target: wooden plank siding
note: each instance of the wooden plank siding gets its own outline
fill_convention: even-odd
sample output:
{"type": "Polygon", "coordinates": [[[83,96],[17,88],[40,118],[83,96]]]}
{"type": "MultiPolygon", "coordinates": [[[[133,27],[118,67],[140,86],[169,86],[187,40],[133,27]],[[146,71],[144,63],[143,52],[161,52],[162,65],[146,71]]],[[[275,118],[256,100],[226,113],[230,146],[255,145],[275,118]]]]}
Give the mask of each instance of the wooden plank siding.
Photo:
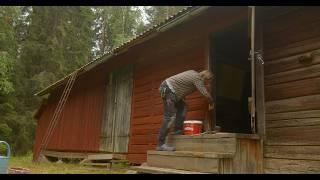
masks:
{"type": "MultiPolygon", "coordinates": [[[[248,17],[247,7],[242,7],[218,7],[210,8],[199,15],[194,15],[186,22],[182,23],[167,31],[160,32],[155,32],[155,36],[144,42],[135,45],[125,50],[125,52],[114,56],[97,66],[82,74],[76,82],[79,86],[76,90],[72,90],[61,122],[58,126],[48,150],[63,151],[99,151],[101,140],[104,136],[101,132],[102,117],[105,116],[103,110],[108,89],[106,86],[108,74],[117,68],[127,64],[134,64],[132,101],[128,153],[128,160],[133,163],[142,163],[146,161],[146,151],[155,148],[156,141],[162,120],[162,102],[158,90],[161,81],[170,76],[188,69],[202,70],[206,68],[207,62],[206,44],[210,33],[221,30],[225,27],[242,20],[248,17]]],[[[62,92],[57,89],[52,92],[52,96],[49,103],[39,115],[39,122],[36,134],[35,153],[40,145],[42,136],[46,130],[55,107],[62,92]]],[[[203,119],[205,115],[204,110],[206,106],[204,98],[199,93],[195,93],[186,98],[189,108],[187,119],[203,119]]]]}
{"type": "MultiPolygon", "coordinates": [[[[101,123],[101,118],[103,110],[103,103],[105,88],[104,84],[106,75],[102,68],[98,68],[98,70],[92,72],[86,76],[82,76],[78,77],[71,91],[60,119],[59,119],[52,135],[50,138],[47,150],[76,152],[98,152],[99,150],[100,133],[101,123]],[[93,81],[90,79],[96,79],[93,81]]],[[[43,138],[48,128],[57,104],[60,98],[63,87],[60,88],[49,96],[48,102],[43,111],[39,116],[35,139],[33,149],[33,157],[35,161],[40,152],[40,146],[43,138]]]]}
{"type": "Polygon", "coordinates": [[[314,174],[318,174],[320,171],[320,161],[316,160],[302,160],[286,159],[280,158],[282,159],[272,158],[265,158],[265,162],[264,164],[266,173],[285,174],[293,173],[294,174],[308,173],[309,174],[313,173],[314,174]]]}
{"type": "MultiPolygon", "coordinates": [[[[320,103],[320,58],[319,54],[320,46],[320,7],[290,7],[292,10],[269,19],[264,22],[264,51],[265,65],[264,70],[266,110],[266,139],[264,143],[264,173],[319,173],[320,171],[320,103]],[[301,61],[302,57],[306,57],[307,61],[301,61]],[[313,57],[309,56],[313,53],[315,53],[313,57]]],[[[269,11],[281,11],[280,7],[269,11]]]]}
{"type": "Polygon", "coordinates": [[[306,146],[298,145],[272,145],[274,146],[269,145],[271,146],[266,146],[264,150],[265,152],[265,157],[276,158],[296,159],[297,160],[301,159],[310,160],[320,160],[320,150],[319,152],[320,146],[312,146],[304,145],[306,146]]]}
{"type": "MultiPolygon", "coordinates": [[[[154,150],[157,142],[158,134],[162,121],[163,107],[158,88],[163,80],[168,77],[174,75],[183,71],[192,69],[200,71],[207,68],[208,62],[207,46],[209,35],[214,32],[218,31],[237,22],[247,19],[248,16],[247,7],[231,7],[229,8],[221,8],[211,9],[187,23],[183,23],[176,28],[168,32],[164,32],[161,38],[156,37],[155,39],[140,45],[135,48],[136,52],[143,52],[143,55],[138,56],[135,61],[134,80],[132,106],[131,125],[129,145],[128,160],[133,163],[141,164],[147,160],[147,150],[154,150]]],[[[196,119],[203,120],[205,116],[205,110],[207,106],[206,101],[198,91],[187,97],[186,101],[188,105],[188,111],[186,119],[196,119]]]]}
{"type": "MultiPolygon", "coordinates": [[[[132,162],[140,163],[146,161],[147,155],[147,150],[153,150],[156,146],[158,135],[163,117],[163,107],[162,100],[160,96],[158,88],[163,80],[168,77],[175,74],[186,70],[193,69],[200,71],[204,68],[205,61],[203,49],[201,45],[188,53],[181,54],[179,59],[172,61],[170,57],[166,60],[156,61],[147,68],[142,64],[136,66],[134,83],[133,92],[136,92],[133,97],[133,111],[131,123],[131,127],[129,149],[128,159],[132,162]]],[[[204,120],[204,109],[206,102],[199,92],[195,92],[186,99],[189,109],[186,119],[195,119],[204,120]]]]}

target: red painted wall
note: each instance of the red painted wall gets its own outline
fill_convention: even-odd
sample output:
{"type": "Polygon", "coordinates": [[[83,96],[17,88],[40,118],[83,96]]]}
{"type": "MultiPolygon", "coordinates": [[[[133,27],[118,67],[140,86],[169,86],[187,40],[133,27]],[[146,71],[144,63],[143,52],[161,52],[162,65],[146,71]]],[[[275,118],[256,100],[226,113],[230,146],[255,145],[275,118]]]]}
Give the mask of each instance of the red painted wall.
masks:
{"type": "MultiPolygon", "coordinates": [[[[207,46],[206,42],[209,34],[242,19],[247,18],[247,7],[236,7],[224,8],[220,7],[212,10],[187,23],[181,25],[150,40],[132,47],[125,53],[111,59],[106,63],[102,64],[88,72],[80,76],[77,80],[74,88],[71,92],[62,117],[47,149],[59,151],[96,152],[99,150],[99,137],[101,132],[102,114],[104,106],[105,85],[108,71],[127,63],[133,63],[135,67],[132,106],[131,124],[128,154],[129,161],[136,163],[141,163],[146,161],[146,151],[155,148],[157,138],[162,118],[162,102],[158,90],[160,83],[166,78],[170,76],[189,69],[200,70],[204,69],[207,58],[207,46]]],[[[38,116],[38,126],[36,132],[36,138],[34,144],[34,157],[38,156],[41,141],[51,119],[62,90],[54,90],[49,100],[47,105],[38,116]]],[[[187,114],[187,119],[203,119],[206,106],[205,99],[197,92],[187,97],[187,103],[189,106],[189,110],[187,114]]]]}
{"type": "MultiPolygon", "coordinates": [[[[154,150],[156,146],[159,131],[163,116],[163,106],[158,89],[162,81],[166,78],[181,72],[192,69],[200,71],[206,69],[208,58],[208,39],[210,34],[236,22],[240,20],[244,20],[248,17],[246,8],[230,8],[223,11],[217,10],[210,11],[185,24],[166,33],[162,36],[154,41],[154,43],[148,42],[144,44],[143,53],[143,58],[135,64],[134,81],[132,104],[131,127],[130,134],[128,158],[130,162],[140,164],[147,161],[147,150],[154,150]]],[[[207,104],[205,98],[197,91],[185,99],[189,107],[186,119],[191,119],[204,120],[207,108],[207,104]]]]}
{"type": "MultiPolygon", "coordinates": [[[[99,142],[100,130],[103,106],[103,100],[105,89],[104,83],[107,76],[101,71],[94,71],[89,73],[85,76],[80,76],[72,89],[64,110],[47,147],[48,150],[65,151],[95,152],[99,150],[99,142]]],[[[61,88],[59,91],[55,91],[50,97],[46,106],[40,115],[36,132],[36,138],[34,144],[34,158],[38,157],[41,142],[45,132],[47,131],[49,123],[51,120],[57,104],[61,95],[61,88]]]]}
{"type": "MultiPolygon", "coordinates": [[[[163,107],[162,100],[160,96],[158,88],[159,88],[160,84],[165,78],[183,71],[192,69],[197,70],[203,70],[205,66],[205,54],[204,47],[200,45],[200,46],[190,51],[163,59],[156,59],[150,64],[141,63],[136,65],[133,92],[134,93],[132,107],[131,127],[128,160],[135,163],[141,163],[146,161],[146,154],[147,150],[155,149],[156,144],[159,131],[163,116],[163,107]]],[[[186,101],[188,105],[187,119],[196,119],[203,120],[205,111],[206,101],[198,91],[187,97],[186,101]]]]}

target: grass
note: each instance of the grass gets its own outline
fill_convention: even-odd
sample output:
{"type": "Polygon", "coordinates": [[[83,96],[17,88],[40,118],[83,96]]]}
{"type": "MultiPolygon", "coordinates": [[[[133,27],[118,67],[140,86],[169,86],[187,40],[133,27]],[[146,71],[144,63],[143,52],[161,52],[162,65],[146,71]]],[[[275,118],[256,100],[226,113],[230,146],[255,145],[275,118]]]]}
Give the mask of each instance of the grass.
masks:
{"type": "Polygon", "coordinates": [[[68,163],[62,163],[40,162],[32,162],[32,153],[28,153],[27,155],[23,156],[14,156],[10,157],[9,164],[9,168],[26,168],[30,170],[32,174],[124,174],[127,170],[128,165],[122,164],[118,164],[114,165],[112,169],[109,169],[101,167],[81,166],[83,165],[68,163]]]}

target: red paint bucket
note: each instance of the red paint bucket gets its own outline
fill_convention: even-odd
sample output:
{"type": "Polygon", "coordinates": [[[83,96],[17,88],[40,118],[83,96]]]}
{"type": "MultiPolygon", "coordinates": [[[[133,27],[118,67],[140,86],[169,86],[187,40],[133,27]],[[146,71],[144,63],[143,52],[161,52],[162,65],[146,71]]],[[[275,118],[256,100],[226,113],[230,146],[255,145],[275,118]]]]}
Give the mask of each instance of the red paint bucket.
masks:
{"type": "Polygon", "coordinates": [[[187,135],[193,135],[200,134],[202,129],[202,121],[199,121],[193,120],[191,121],[184,121],[184,134],[187,135]]]}

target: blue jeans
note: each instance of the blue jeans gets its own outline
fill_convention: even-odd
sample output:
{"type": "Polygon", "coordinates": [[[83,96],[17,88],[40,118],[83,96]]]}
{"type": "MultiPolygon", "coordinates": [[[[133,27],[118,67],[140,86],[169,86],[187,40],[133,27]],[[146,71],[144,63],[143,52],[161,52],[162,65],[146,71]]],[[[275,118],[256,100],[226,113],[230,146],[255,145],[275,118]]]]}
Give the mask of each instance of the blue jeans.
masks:
{"type": "Polygon", "coordinates": [[[160,85],[160,86],[159,90],[163,101],[164,113],[163,119],[158,139],[158,146],[160,146],[164,144],[170,128],[173,122],[175,122],[175,131],[178,131],[183,129],[183,124],[187,110],[187,106],[185,102],[181,99],[178,98],[175,93],[172,92],[165,81],[160,85]]]}

